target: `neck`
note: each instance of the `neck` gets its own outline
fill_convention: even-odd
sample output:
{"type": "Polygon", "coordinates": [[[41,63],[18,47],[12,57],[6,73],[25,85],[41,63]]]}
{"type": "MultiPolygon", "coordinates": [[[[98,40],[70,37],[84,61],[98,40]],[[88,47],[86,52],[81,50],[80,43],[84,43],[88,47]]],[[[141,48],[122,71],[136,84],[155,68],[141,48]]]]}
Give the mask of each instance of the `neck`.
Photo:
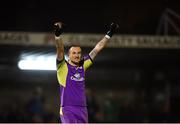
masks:
{"type": "Polygon", "coordinates": [[[68,60],[68,63],[73,66],[79,66],[79,63],[76,63],[72,61],[68,60]]]}

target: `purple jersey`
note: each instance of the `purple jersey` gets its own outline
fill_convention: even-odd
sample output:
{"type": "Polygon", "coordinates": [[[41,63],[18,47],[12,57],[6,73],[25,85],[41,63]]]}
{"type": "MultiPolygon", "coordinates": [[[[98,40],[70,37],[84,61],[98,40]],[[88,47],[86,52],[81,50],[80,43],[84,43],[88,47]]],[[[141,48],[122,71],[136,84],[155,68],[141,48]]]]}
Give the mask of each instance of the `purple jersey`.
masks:
{"type": "Polygon", "coordinates": [[[60,115],[61,121],[61,123],[81,123],[85,124],[83,123],[88,123],[88,112],[86,107],[72,106],[67,106],[65,107],[61,107],[62,113],[64,113],[60,115]]]}
{"type": "Polygon", "coordinates": [[[89,55],[84,57],[83,58],[81,66],[74,66],[70,65],[64,58],[62,61],[57,61],[57,75],[58,81],[60,85],[60,95],[61,105],[62,107],[67,106],[86,106],[85,86],[85,72],[87,69],[92,63],[92,61],[89,55]]]}

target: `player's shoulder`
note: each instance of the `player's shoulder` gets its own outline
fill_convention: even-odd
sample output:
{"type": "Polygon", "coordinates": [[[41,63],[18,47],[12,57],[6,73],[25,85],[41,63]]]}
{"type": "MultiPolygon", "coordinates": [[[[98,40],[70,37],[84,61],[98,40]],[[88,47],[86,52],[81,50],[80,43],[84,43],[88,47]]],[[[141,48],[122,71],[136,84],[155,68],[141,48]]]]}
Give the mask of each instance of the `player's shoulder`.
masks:
{"type": "Polygon", "coordinates": [[[83,56],[84,61],[90,59],[91,59],[90,55],[88,54],[87,54],[83,56]]]}
{"type": "Polygon", "coordinates": [[[66,62],[66,60],[65,59],[59,60],[57,57],[56,60],[56,64],[60,64],[64,62],[66,62]]]}

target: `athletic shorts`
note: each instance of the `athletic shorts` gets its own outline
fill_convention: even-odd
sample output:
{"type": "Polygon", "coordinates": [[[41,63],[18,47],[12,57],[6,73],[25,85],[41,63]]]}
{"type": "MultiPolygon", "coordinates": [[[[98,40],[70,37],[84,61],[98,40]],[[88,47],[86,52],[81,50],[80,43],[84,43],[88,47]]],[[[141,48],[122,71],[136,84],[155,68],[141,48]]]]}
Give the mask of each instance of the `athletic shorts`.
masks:
{"type": "Polygon", "coordinates": [[[61,123],[88,123],[88,114],[87,107],[71,106],[64,106],[66,107],[61,107],[60,110],[60,115],[61,123]]]}

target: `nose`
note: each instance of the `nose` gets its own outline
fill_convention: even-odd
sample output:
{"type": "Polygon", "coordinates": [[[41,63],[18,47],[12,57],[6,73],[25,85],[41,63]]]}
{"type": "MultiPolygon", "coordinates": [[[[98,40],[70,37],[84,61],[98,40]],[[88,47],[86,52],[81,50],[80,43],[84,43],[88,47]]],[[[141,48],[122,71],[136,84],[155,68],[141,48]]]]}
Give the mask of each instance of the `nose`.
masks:
{"type": "Polygon", "coordinates": [[[79,58],[79,54],[75,54],[76,59],[78,56],[79,58]]]}

